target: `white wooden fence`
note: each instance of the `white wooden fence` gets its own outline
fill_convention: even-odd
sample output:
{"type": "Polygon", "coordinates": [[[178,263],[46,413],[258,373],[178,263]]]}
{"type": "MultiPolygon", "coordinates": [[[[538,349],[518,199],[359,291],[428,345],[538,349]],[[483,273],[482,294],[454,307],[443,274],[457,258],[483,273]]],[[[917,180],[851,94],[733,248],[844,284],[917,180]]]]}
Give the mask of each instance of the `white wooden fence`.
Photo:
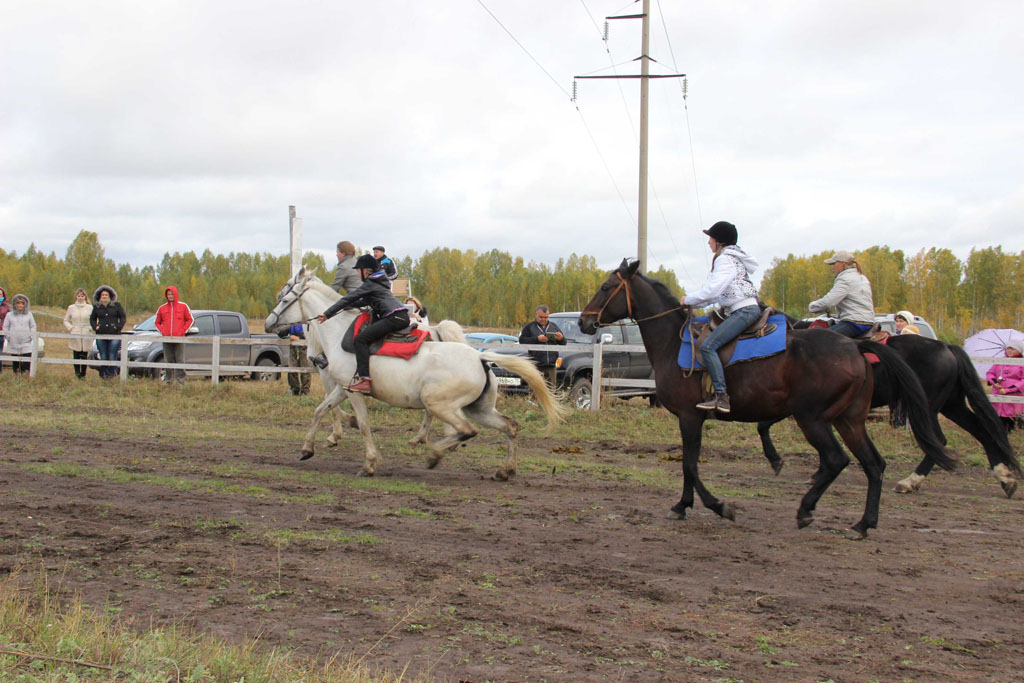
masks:
{"type": "MultiPolygon", "coordinates": [[[[288,346],[306,347],[306,340],[292,341],[284,339],[277,341],[260,338],[247,339],[191,336],[187,337],[141,337],[137,335],[77,335],[61,333],[33,332],[32,337],[32,351],[28,357],[0,355],[0,362],[29,361],[29,376],[35,378],[40,363],[62,365],[83,364],[91,367],[116,366],[121,382],[126,382],[131,369],[168,369],[209,371],[212,383],[218,384],[222,375],[258,372],[289,373],[311,373],[317,370],[310,367],[221,365],[220,360],[222,345],[275,345],[281,347],[282,361],[289,362],[288,346]],[[129,361],[124,346],[126,342],[138,340],[192,344],[199,343],[212,344],[211,364],[159,363],[129,361]],[[120,340],[122,344],[121,359],[116,361],[39,357],[38,339],[70,339],[75,338],[120,340]]],[[[602,387],[653,390],[656,385],[653,379],[608,378],[603,376],[603,344],[597,342],[593,345],[592,378],[592,395],[590,411],[600,410],[602,387]]],[[[472,344],[476,348],[487,349],[555,351],[550,344],[472,344]]],[[[1024,358],[971,357],[972,362],[985,364],[1024,365],[1024,358]]],[[[990,402],[1024,404],[1024,397],[989,395],[990,402]]],[[[614,351],[647,353],[643,345],[627,344],[623,345],[615,344],[614,351]]]]}

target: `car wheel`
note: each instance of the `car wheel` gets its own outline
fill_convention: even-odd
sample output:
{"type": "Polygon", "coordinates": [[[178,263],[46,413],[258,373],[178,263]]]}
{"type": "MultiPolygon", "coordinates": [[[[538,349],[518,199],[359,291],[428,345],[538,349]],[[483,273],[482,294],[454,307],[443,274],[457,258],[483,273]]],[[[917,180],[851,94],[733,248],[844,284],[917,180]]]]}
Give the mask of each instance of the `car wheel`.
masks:
{"type": "MultiPolygon", "coordinates": [[[[275,381],[279,380],[282,373],[265,371],[257,371],[252,374],[252,379],[258,381],[275,381]]],[[[256,365],[262,367],[277,367],[277,363],[271,358],[265,357],[258,360],[256,365]]]]}
{"type": "MultiPolygon", "coordinates": [[[[154,379],[162,381],[167,381],[167,370],[159,368],[152,368],[145,371],[154,379]]],[[[158,363],[163,363],[165,358],[161,355],[155,356],[151,362],[158,363]]]]}
{"type": "Polygon", "coordinates": [[[571,404],[576,410],[589,410],[592,402],[592,385],[589,378],[582,377],[576,379],[572,384],[569,395],[571,404]]]}

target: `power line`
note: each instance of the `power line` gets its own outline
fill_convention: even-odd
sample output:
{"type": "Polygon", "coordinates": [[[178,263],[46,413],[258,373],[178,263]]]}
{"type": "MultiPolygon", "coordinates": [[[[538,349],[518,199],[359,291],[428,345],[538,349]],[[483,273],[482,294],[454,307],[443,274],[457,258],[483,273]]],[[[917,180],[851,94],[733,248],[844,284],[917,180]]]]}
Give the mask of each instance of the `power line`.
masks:
{"type": "Polygon", "coordinates": [[[572,101],[594,148],[598,155],[630,219],[635,220],[617,184],[610,168],[587,122],[579,105],[573,96],[563,87],[557,81],[494,14],[486,6],[481,0],[477,0],[478,4],[484,9],[507,34],[530,58],[555,85],[562,92],[572,101]]]}

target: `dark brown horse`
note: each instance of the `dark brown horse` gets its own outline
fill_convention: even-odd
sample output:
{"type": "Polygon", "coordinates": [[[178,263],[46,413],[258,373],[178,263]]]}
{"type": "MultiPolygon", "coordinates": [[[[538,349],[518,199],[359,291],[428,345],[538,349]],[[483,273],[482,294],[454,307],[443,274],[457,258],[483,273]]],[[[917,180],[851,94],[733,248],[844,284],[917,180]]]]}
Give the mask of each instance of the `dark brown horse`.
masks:
{"type": "MultiPolygon", "coordinates": [[[[1004,427],[984,391],[968,355],[961,347],[916,335],[891,336],[886,346],[897,352],[915,372],[926,394],[930,411],[935,414],[940,413],[965,430],[981,444],[987,456],[991,470],[1007,497],[1012,497],[1017,489],[1021,468],[1007,437],[1004,427]]],[[[912,474],[896,483],[895,491],[901,493],[909,493],[918,490],[935,464],[927,454],[912,474]]],[[[890,405],[895,402],[890,395],[888,372],[875,365],[875,377],[872,408],[890,405]]],[[[776,474],[782,469],[782,460],[771,440],[769,430],[775,421],[759,422],[757,427],[765,455],[776,474]]],[[[939,435],[945,445],[946,439],[940,428],[939,435]]]]}
{"type": "MultiPolygon", "coordinates": [[[[793,415],[808,441],[819,453],[819,474],[803,497],[796,516],[799,528],[811,524],[817,501],[850,461],[832,432],[833,425],[861,465],[869,480],[864,516],[851,528],[861,539],[877,525],[884,461],[864,429],[873,391],[873,373],[862,353],[876,353],[893,378],[893,389],[906,407],[919,442],[940,466],[952,469],[955,463],[945,451],[928,416],[926,397],[912,370],[894,352],[879,344],[840,339],[828,330],[788,331],[786,351],[767,358],[728,366],[725,370],[733,411],[719,419],[748,422],[774,420],[793,415]]],[[[664,285],[638,273],[638,262],[624,260],[591,299],[580,318],[581,329],[588,333],[627,317],[637,322],[654,370],[657,400],[678,418],[683,444],[683,492],[680,501],[671,508],[670,515],[681,520],[693,505],[695,489],[705,507],[730,520],[736,518],[734,505],[720,502],[703,484],[698,471],[703,422],[709,414],[694,407],[702,400],[702,372],[686,377],[677,365],[681,330],[689,315],[664,285]]]]}

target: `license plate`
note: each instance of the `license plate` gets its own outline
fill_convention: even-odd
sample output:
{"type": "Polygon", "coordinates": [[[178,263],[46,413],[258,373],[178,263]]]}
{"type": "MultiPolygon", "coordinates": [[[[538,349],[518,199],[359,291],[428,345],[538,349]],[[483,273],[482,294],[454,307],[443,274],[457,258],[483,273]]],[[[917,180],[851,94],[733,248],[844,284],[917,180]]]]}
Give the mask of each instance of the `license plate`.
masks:
{"type": "Polygon", "coordinates": [[[521,386],[521,378],[517,377],[510,377],[500,376],[496,378],[498,385],[513,386],[521,386]]]}

